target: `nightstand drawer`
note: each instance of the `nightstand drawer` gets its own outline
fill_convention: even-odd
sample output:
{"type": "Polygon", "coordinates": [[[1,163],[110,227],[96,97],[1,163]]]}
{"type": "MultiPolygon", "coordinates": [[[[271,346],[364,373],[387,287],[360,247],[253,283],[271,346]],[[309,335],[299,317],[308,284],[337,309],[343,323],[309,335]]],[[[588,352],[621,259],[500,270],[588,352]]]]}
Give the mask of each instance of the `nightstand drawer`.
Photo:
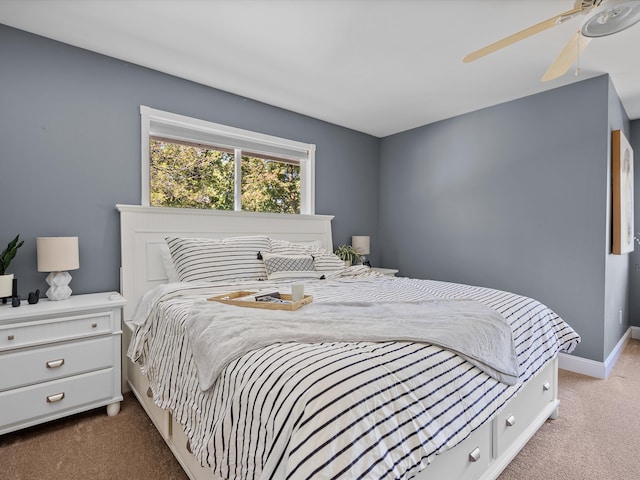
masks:
{"type": "Polygon", "coordinates": [[[84,406],[105,404],[115,396],[113,378],[113,368],[107,369],[52,381],[0,393],[0,431],[5,429],[10,432],[12,425],[27,421],[31,424],[37,423],[43,418],[60,416],[67,411],[79,410],[84,406]]]}
{"type": "Polygon", "coordinates": [[[55,345],[36,349],[24,349],[0,355],[0,391],[25,386],[36,383],[106,368],[113,366],[114,348],[114,342],[119,341],[119,335],[98,338],[55,345]]]}
{"type": "Polygon", "coordinates": [[[101,334],[109,333],[113,330],[112,323],[112,312],[108,311],[89,314],[48,319],[8,326],[0,329],[0,350],[5,350],[67,340],[101,334]]]}

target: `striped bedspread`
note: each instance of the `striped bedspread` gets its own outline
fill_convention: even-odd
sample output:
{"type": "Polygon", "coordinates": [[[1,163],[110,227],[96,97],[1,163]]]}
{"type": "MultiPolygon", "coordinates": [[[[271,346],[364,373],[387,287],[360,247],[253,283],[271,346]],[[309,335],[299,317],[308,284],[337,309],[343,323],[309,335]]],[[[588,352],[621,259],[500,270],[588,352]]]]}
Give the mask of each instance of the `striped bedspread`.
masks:
{"type": "Polygon", "coordinates": [[[559,351],[571,352],[581,339],[558,315],[533,299],[486,288],[424,280],[384,277],[370,277],[307,282],[305,292],[314,296],[314,302],[356,301],[367,302],[448,299],[473,299],[501,313],[512,328],[521,378],[513,387],[495,380],[456,354],[433,344],[395,341],[372,342],[279,343],[256,349],[231,362],[208,391],[200,390],[191,346],[185,335],[185,326],[193,303],[207,297],[239,290],[266,288],[267,282],[251,285],[196,285],[174,284],[149,292],[138,310],[137,326],[128,355],[139,362],[149,379],[156,405],[172,411],[174,416],[184,427],[196,458],[224,479],[409,479],[428,466],[434,455],[453,447],[486,421],[559,351]]]}

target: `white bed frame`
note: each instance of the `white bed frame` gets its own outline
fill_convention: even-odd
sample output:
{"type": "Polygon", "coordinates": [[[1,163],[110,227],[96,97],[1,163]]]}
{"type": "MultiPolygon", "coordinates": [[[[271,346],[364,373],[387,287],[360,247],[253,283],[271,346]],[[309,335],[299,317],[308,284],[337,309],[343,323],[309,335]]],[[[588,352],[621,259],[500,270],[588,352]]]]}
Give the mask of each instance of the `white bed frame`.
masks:
{"type": "MultiPolygon", "coordinates": [[[[166,236],[222,238],[232,236],[259,234],[292,241],[320,241],[325,249],[332,250],[331,215],[290,215],[165,208],[124,205],[117,205],[121,219],[121,293],[128,300],[124,310],[122,380],[128,384],[191,480],[218,480],[217,476],[199,464],[190,453],[187,438],[178,422],[173,419],[171,413],[156,406],[150,396],[149,384],[137,365],[125,357],[132,330],[129,324],[138,301],[145,292],[157,285],[167,282],[167,276],[162,265],[160,248],[166,236]]],[[[495,479],[548,418],[557,418],[558,407],[557,390],[557,358],[550,363],[489,421],[454,448],[435,458],[430,466],[417,476],[417,480],[484,480],[495,479]]],[[[122,389],[129,390],[125,383],[122,389]]]]}

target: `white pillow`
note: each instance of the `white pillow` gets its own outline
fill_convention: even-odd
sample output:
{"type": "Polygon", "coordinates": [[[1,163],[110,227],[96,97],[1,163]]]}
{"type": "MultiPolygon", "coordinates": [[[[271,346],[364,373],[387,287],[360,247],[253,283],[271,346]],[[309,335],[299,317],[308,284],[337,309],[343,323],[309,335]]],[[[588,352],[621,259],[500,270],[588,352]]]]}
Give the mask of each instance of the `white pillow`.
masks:
{"type": "Polygon", "coordinates": [[[304,247],[302,248],[310,247],[318,249],[322,248],[322,241],[320,240],[313,240],[315,241],[299,242],[290,242],[290,245],[304,247]]]}
{"type": "Polygon", "coordinates": [[[290,254],[304,254],[310,247],[309,245],[295,244],[291,242],[284,240],[270,238],[269,240],[271,253],[290,254]]]}
{"type": "Polygon", "coordinates": [[[269,239],[265,236],[247,236],[221,239],[169,237],[166,240],[180,281],[207,281],[214,282],[240,279],[255,280],[262,280],[266,278],[266,273],[263,261],[258,259],[258,252],[269,252],[269,239]]]}
{"type": "Polygon", "coordinates": [[[345,265],[344,261],[340,259],[337,255],[322,249],[318,249],[318,251],[311,253],[314,257],[315,261],[315,265],[317,270],[323,272],[332,272],[344,269],[345,265]]]}
{"type": "Polygon", "coordinates": [[[323,275],[315,269],[313,256],[309,255],[290,255],[267,253],[262,253],[262,257],[264,262],[268,280],[281,279],[318,278],[323,275]]]}
{"type": "Polygon", "coordinates": [[[313,255],[316,270],[320,272],[334,272],[345,268],[344,262],[336,255],[314,245],[301,244],[300,242],[291,242],[284,240],[270,239],[271,253],[290,254],[295,254],[299,255],[304,254],[313,255]]]}
{"type": "Polygon", "coordinates": [[[167,274],[168,282],[171,283],[179,282],[179,277],[177,271],[173,262],[169,248],[165,240],[165,242],[161,244],[160,250],[162,263],[166,274],[167,274]]]}

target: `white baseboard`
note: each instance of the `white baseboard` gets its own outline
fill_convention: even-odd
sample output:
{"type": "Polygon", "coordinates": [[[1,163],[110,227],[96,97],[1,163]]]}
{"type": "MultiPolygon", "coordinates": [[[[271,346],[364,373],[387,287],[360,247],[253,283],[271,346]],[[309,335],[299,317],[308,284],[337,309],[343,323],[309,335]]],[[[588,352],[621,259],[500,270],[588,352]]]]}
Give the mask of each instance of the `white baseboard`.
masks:
{"type": "Polygon", "coordinates": [[[631,326],[625,333],[604,362],[600,362],[571,355],[562,353],[559,354],[559,368],[581,374],[603,379],[607,378],[621,354],[624,347],[629,338],[640,339],[640,327],[631,326]]]}
{"type": "Polygon", "coordinates": [[[604,363],[564,353],[560,353],[558,356],[558,365],[559,369],[567,370],[576,373],[598,378],[605,378],[605,372],[604,363]]]}

